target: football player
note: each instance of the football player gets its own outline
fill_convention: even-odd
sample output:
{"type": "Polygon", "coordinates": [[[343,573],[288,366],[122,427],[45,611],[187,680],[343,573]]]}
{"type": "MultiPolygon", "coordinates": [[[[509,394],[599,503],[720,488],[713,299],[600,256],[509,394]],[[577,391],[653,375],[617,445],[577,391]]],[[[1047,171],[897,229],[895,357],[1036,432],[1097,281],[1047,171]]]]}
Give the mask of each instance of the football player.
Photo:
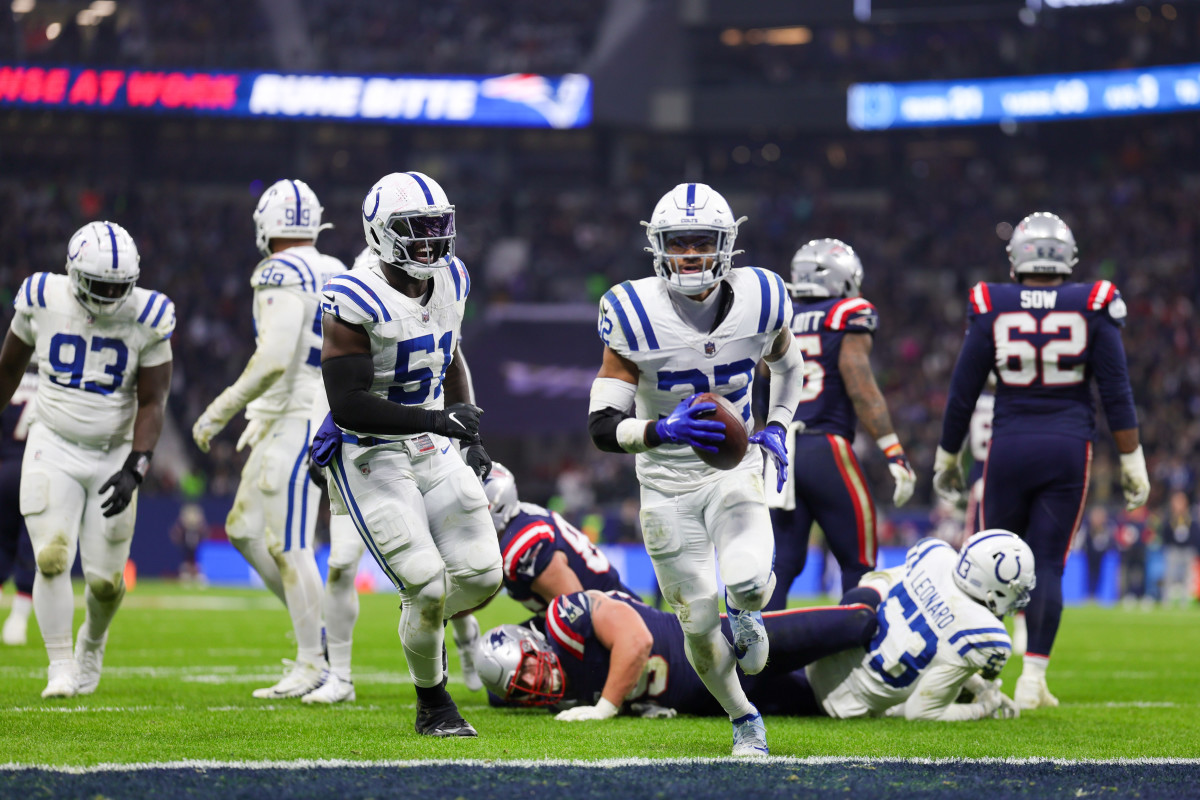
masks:
{"type": "Polygon", "coordinates": [[[790,462],[807,466],[794,471],[783,492],[770,496],[776,553],[775,570],[780,584],[766,609],[785,609],[789,587],[804,569],[812,524],[817,521],[841,569],[843,592],[857,585],[862,575],[875,567],[877,551],[875,506],[852,446],[859,421],[886,457],[894,482],[893,505],[902,507],[911,497],[916,479],[891,422],[888,406],[877,385],[869,359],[878,322],[875,307],[860,294],[864,268],[853,248],[838,239],[819,239],[803,245],[792,258],[789,291],[795,304],[791,322],[794,344],[805,357],[804,387],[787,443],[790,462]]]}
{"type": "Polygon", "coordinates": [[[28,619],[32,608],[32,590],[36,568],[32,547],[19,506],[19,490],[24,447],[34,414],[38,377],[36,372],[27,371],[23,375],[8,405],[0,415],[0,590],[11,574],[16,594],[0,635],[0,639],[5,645],[18,646],[26,644],[28,619]]]}
{"type": "Polygon", "coordinates": [[[538,616],[539,621],[552,600],[557,596],[587,590],[607,591],[617,590],[636,597],[637,593],[623,584],[619,572],[589,538],[557,513],[531,503],[520,503],[514,477],[500,462],[495,462],[484,486],[493,523],[499,536],[503,563],[503,584],[509,595],[538,616]]]}
{"type": "Polygon", "coordinates": [[[501,556],[482,483],[492,463],[479,439],[480,408],[470,403],[470,378],[457,346],[471,280],[462,262],[454,256],[455,210],[439,183],[420,172],[386,174],[369,190],[362,209],[366,243],[378,259],[368,269],[333,278],[323,290],[324,330],[322,370],[333,421],[342,432],[338,446],[314,443],[314,461],[329,466],[333,482],[368,549],[402,595],[399,633],[419,700],[415,728],[419,734],[434,736],[476,736],[476,730],[463,719],[445,686],[443,623],[457,614],[478,607],[500,588],[501,556]],[[460,455],[456,440],[468,443],[460,455]]]}
{"type": "Polygon", "coordinates": [[[314,193],[303,181],[283,179],[266,189],[253,213],[258,248],[263,257],[251,273],[256,349],[239,378],[213,401],[193,425],[193,437],[200,450],[208,452],[211,441],[243,407],[248,421],[235,449],[251,448],[226,525],[229,539],[288,609],[297,645],[296,659],[278,683],[253,691],[254,697],[270,699],[300,697],[322,685],[328,674],[322,639],[321,581],[312,546],[319,494],[304,466],[313,430],[310,418],[314,395],[320,390],[319,364],[321,341],[319,290],[331,276],[345,272],[343,263],[315,249],[323,209],[314,193]]]}
{"type": "Polygon", "coordinates": [[[695,449],[714,451],[724,436],[722,423],[704,417],[714,403],[693,403],[695,394],[714,391],[735,405],[749,431],[752,375],[759,361],[765,359],[772,373],[767,427],[748,438],[768,452],[777,467],[780,482],[786,479],[785,434],[801,396],[803,360],[788,327],[792,312],[781,277],[756,267],[731,269],[739,223],[725,199],[705,183],[681,183],[661,198],[646,226],[656,277],[625,282],[607,291],[600,303],[599,334],[604,344],[603,361],[591,391],[588,426],[593,442],[604,451],[636,453],[643,536],[663,594],[681,619],[690,662],[733,722],[735,756],[763,755],[769,752],[762,718],[737,680],[736,667],[751,675],[765,667],[769,643],[760,612],[774,591],[772,530],[762,482],[763,454],[750,447],[740,464],[730,471],[719,471],[701,460],[695,449]],[[733,646],[721,631],[715,568],[718,564],[726,586],[725,601],[732,620],[733,646]]]}
{"type": "Polygon", "coordinates": [[[990,372],[997,376],[992,433],[985,470],[981,510],[984,527],[1013,530],[1028,542],[1038,559],[1038,587],[1025,614],[1029,640],[1014,697],[1024,710],[1059,704],[1046,685],[1046,668],[1062,614],[1062,578],[1066,555],[1082,515],[1088,487],[1095,422],[1091,384],[1094,377],[1120,457],[1121,482],[1128,510],[1145,504],[1150,488],[1120,333],[1127,310],[1116,287],[1107,280],[1085,283],[1067,282],[1078,259],[1074,235],[1057,215],[1038,211],[1019,222],[1007,247],[1014,284],[979,283],[970,290],[966,336],[953,372],[935,464],[934,488],[946,500],[957,501],[964,489],[960,453],[976,401],[990,372]]]}
{"type": "MultiPolygon", "coordinates": [[[[303,696],[302,702],[326,704],[355,701],[356,697],[351,674],[353,629],[359,613],[359,601],[356,580],[358,566],[365,551],[365,546],[335,486],[328,481],[328,469],[309,463],[314,481],[328,492],[330,511],[330,550],[323,608],[326,626],[329,663],[329,675],[324,684],[303,696]]],[[[464,682],[469,690],[477,691],[482,685],[473,667],[472,658],[480,630],[477,620],[470,614],[450,620],[463,669],[464,682]]],[[[319,426],[318,443],[340,441],[341,432],[331,420],[326,392],[320,391],[315,398],[312,419],[319,426]]],[[[378,260],[368,247],[356,257],[351,270],[367,270],[378,260]]],[[[468,370],[467,379],[472,402],[473,394],[468,370]]]]}
{"type": "Polygon", "coordinates": [[[38,368],[37,415],[28,432],[22,466],[19,506],[26,521],[37,565],[32,601],[50,661],[44,697],[66,697],[94,692],[99,684],[109,627],[125,593],[124,574],[134,530],[137,489],[146,476],[162,428],[172,369],[170,338],[175,326],[174,304],[163,294],[135,287],[140,274],[138,251],[131,236],[115,222],[90,222],[74,233],[67,247],[66,275],[39,272],[25,279],[16,294],[15,314],[0,351],[0,410],[7,406],[35,354],[38,368]],[[86,615],[72,651],[73,600],[70,573],[78,546],[85,582],[86,615]]]}
{"type": "MultiPolygon", "coordinates": [[[[998,617],[1025,602],[1034,579],[1031,551],[1018,537],[1005,531],[990,531],[973,538],[959,554],[941,540],[925,539],[909,551],[905,566],[867,574],[863,585],[848,592],[839,606],[764,613],[764,622],[772,642],[772,661],[761,673],[740,679],[749,697],[768,713],[787,715],[825,714],[837,718],[889,715],[943,721],[981,720],[1003,709],[1002,716],[1016,716],[1015,705],[1000,693],[996,678],[1012,647],[998,617]],[[955,703],[963,688],[974,695],[973,703],[955,703]]],[[[722,711],[683,656],[684,636],[678,620],[620,593],[591,591],[556,597],[546,614],[546,636],[521,626],[503,625],[484,634],[477,660],[485,685],[499,701],[520,705],[554,705],[566,700],[579,704],[556,714],[560,721],[603,720],[627,703],[634,714],[668,717],[673,712],[715,716],[722,711]]]]}

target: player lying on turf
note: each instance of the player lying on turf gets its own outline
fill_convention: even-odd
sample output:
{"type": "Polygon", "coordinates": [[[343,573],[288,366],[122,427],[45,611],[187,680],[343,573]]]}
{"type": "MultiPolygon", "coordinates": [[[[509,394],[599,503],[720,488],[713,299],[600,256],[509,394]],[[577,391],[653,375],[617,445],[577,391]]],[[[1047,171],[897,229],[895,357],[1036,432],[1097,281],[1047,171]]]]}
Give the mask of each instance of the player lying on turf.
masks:
{"type": "Polygon", "coordinates": [[[636,592],[624,585],[618,571],[587,537],[558,514],[531,503],[520,502],[514,476],[504,465],[495,461],[484,485],[493,522],[499,536],[503,562],[503,585],[509,595],[537,615],[539,627],[550,602],[557,596],[585,590],[620,591],[636,596],[636,592]]]}
{"type": "MultiPolygon", "coordinates": [[[[990,530],[972,536],[959,553],[940,540],[924,539],[908,552],[905,565],[865,576],[862,584],[845,595],[842,606],[764,613],[773,655],[761,674],[738,676],[749,698],[765,713],[797,715],[825,714],[840,718],[904,714],[907,718],[956,721],[1016,715],[1014,704],[1000,692],[997,677],[1012,649],[1009,637],[998,618],[1025,605],[1033,582],[1033,560],[1028,546],[1012,533],[990,530]],[[975,696],[972,703],[955,703],[964,688],[975,696]]],[[[517,705],[554,705],[566,700],[582,704],[560,712],[556,718],[567,722],[614,717],[624,703],[647,704],[702,716],[722,713],[684,657],[684,638],[678,620],[619,593],[582,592],[555,598],[546,613],[547,638],[517,625],[504,625],[485,633],[476,662],[485,685],[494,696],[517,705]]]]}

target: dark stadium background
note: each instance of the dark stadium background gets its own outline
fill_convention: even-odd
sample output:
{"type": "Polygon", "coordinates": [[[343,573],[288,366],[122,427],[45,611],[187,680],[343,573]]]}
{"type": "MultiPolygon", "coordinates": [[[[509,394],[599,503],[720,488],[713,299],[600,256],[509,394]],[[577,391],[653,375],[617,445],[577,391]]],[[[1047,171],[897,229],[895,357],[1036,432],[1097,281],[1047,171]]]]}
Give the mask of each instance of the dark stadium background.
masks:
{"type": "MultiPolygon", "coordinates": [[[[1081,249],[1076,278],[1115,280],[1131,311],[1124,338],[1154,491],[1146,511],[1122,522],[1153,533],[1171,488],[1195,493],[1200,417],[1196,255],[1200,241],[1200,126],[1195,113],[870,132],[851,131],[846,122],[846,89],[853,82],[977,79],[1200,62],[1200,11],[1194,3],[1122,2],[1109,6],[1017,0],[758,0],[611,0],[607,2],[280,0],[204,4],[175,0],[121,0],[103,16],[88,2],[16,0],[0,16],[0,65],[409,74],[587,73],[594,85],[593,124],[576,130],[446,127],[64,111],[0,104],[0,305],[33,271],[62,270],[68,235],[89,218],[112,218],[132,232],[142,254],[142,284],[172,296],[179,318],[169,419],[144,496],[133,553],[145,574],[170,573],[180,558],[167,536],[183,501],[201,502],[216,538],[245,454],[233,453],[240,417],[205,456],[190,441],[191,424],[209,401],[238,375],[253,348],[248,273],[257,260],[250,214],[263,187],[280,177],[303,178],[316,190],[335,229],[322,233],[319,248],[350,263],[363,244],[358,206],[368,186],[387,171],[422,170],[439,179],[458,209],[458,251],[474,278],[463,346],[475,375],[488,450],[516,471],[523,499],[552,504],[607,542],[637,542],[634,459],[598,453],[585,435],[586,395],[602,349],[592,329],[599,294],[616,281],[652,274],[640,225],[660,195],[681,180],[710,182],[745,216],[737,264],[767,267],[787,276],[791,253],[811,237],[842,237],[860,252],[865,268],[864,294],[881,314],[872,362],[919,479],[916,498],[901,514],[890,506],[890,477],[873,443],[861,436],[857,448],[879,504],[883,542],[900,545],[946,522],[946,510],[934,507],[929,481],[944,397],[963,327],[966,291],[976,280],[1007,280],[1005,237],[1013,224],[1033,210],[1054,210],[1071,224],[1081,249]]],[[[1120,507],[1115,454],[1102,420],[1089,503],[1120,507]]]]}

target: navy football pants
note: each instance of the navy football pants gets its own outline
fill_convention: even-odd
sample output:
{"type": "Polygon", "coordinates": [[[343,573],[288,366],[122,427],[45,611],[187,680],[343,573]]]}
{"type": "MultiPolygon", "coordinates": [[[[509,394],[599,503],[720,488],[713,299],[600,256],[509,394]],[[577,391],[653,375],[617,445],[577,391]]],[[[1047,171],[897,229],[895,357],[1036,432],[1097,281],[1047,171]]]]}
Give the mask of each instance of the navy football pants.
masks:
{"type": "Polygon", "coordinates": [[[1092,453],[1092,442],[1072,437],[1049,434],[1011,434],[992,438],[984,474],[982,513],[985,529],[1000,528],[1018,534],[1028,543],[1035,557],[1037,583],[1025,612],[1028,634],[1028,654],[1049,657],[1062,615],[1062,577],[1072,538],[1079,526],[1087,493],[1092,453]]]}
{"type": "Polygon", "coordinates": [[[771,512],[775,539],[776,557],[774,569],[778,583],[773,595],[764,610],[778,610],[786,607],[789,588],[803,570],[807,555],[811,528],[814,521],[821,527],[830,549],[841,568],[843,592],[855,587],[863,574],[874,569],[876,558],[876,524],[875,507],[859,464],[848,441],[842,437],[830,434],[801,434],[796,436],[796,445],[789,476],[795,487],[796,509],[789,511],[773,508],[771,512]]]}
{"type": "Polygon", "coordinates": [[[31,595],[36,565],[32,546],[19,509],[19,492],[21,469],[21,460],[17,458],[0,463],[0,586],[12,575],[18,593],[31,595]]]}

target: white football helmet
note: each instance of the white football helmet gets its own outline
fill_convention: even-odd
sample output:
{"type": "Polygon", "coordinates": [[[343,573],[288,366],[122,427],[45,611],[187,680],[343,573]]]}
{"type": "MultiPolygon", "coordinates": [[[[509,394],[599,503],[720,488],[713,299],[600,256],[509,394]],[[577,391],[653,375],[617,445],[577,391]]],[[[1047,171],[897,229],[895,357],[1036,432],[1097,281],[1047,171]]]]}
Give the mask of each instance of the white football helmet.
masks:
{"type": "Polygon", "coordinates": [[[794,254],[791,264],[791,282],[788,289],[794,298],[860,297],[863,272],[861,261],[852,247],[837,239],[826,238],[808,242],[794,254]]]}
{"type": "Polygon", "coordinates": [[[311,188],[302,180],[282,179],[273,184],[263,193],[253,214],[256,233],[256,246],[262,255],[267,256],[271,253],[269,242],[274,238],[315,240],[321,230],[333,227],[329,224],[321,225],[323,208],[311,188]]]}
{"type": "Polygon", "coordinates": [[[505,466],[498,462],[493,462],[492,469],[484,483],[485,492],[489,502],[489,510],[495,527],[498,533],[503,532],[511,519],[519,512],[519,501],[514,476],[505,466]]]}
{"type": "Polygon", "coordinates": [[[367,246],[384,262],[398,267],[418,280],[429,279],[437,270],[449,267],[454,258],[455,226],[455,210],[441,186],[430,177],[418,172],[388,174],[380,179],[369,191],[363,203],[363,222],[367,246]]]}
{"type": "Polygon", "coordinates": [[[651,246],[645,249],[654,256],[654,268],[657,275],[668,283],[670,289],[686,295],[697,295],[714,286],[725,277],[731,268],[733,256],[741,252],[733,250],[739,226],[747,217],[735,219],[727,201],[708,185],[700,183],[687,183],[678,185],[660,199],[653,212],[651,221],[643,223],[651,246]]]}
{"type": "Polygon", "coordinates": [[[1021,610],[1028,604],[1031,592],[1036,584],[1034,557],[1028,545],[1018,535],[999,529],[989,529],[974,534],[963,545],[954,575],[955,584],[968,595],[982,604],[998,617],[1021,610]]]}
{"type": "Polygon", "coordinates": [[[1010,276],[1016,281],[1023,275],[1070,275],[1073,267],[1078,261],[1076,243],[1072,232],[1062,219],[1050,212],[1036,212],[1027,216],[1016,226],[1006,248],[1011,265],[1010,276]]]}
{"type": "Polygon", "coordinates": [[[474,660],[480,678],[489,692],[509,702],[526,706],[554,705],[563,699],[565,686],[564,675],[558,658],[544,636],[538,632],[515,624],[504,624],[485,632],[480,638],[474,660]]]}
{"type": "Polygon", "coordinates": [[[92,315],[110,314],[118,310],[132,292],[140,275],[140,257],[131,235],[118,224],[105,221],[87,223],[71,237],[68,246],[66,268],[75,297],[92,315]]]}

